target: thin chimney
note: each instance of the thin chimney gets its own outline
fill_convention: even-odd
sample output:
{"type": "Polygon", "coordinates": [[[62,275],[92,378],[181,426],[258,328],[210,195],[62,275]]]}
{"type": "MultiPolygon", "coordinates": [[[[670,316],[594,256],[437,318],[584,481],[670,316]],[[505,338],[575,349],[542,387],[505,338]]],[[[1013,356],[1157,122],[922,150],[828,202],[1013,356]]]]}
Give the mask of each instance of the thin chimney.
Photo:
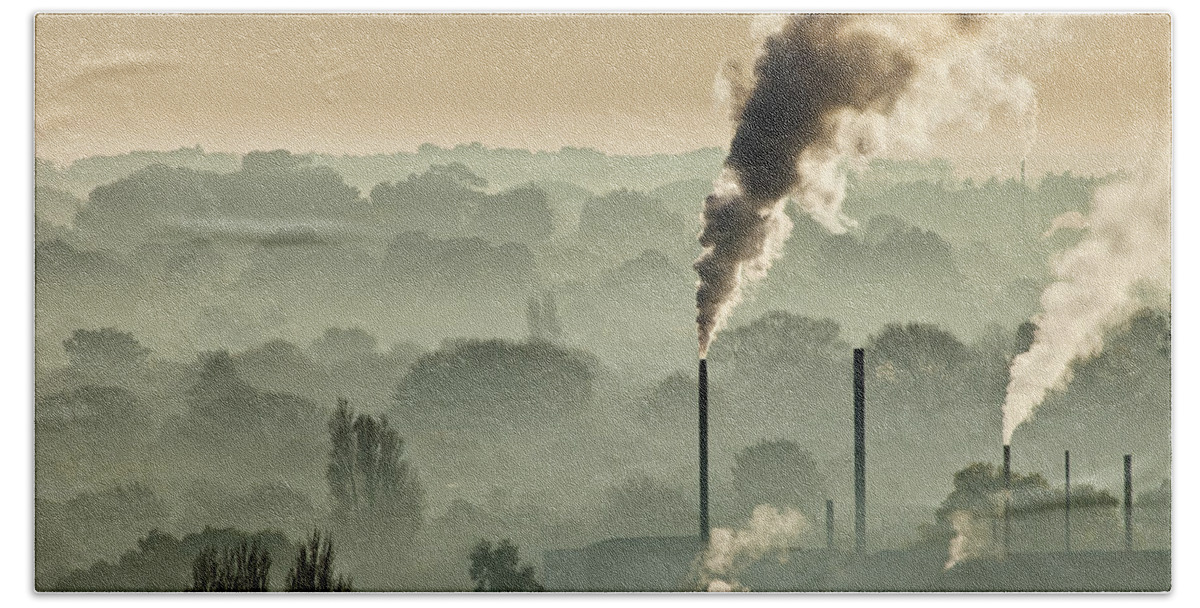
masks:
{"type": "Polygon", "coordinates": [[[1133,544],[1132,523],[1133,508],[1132,499],[1132,455],[1124,455],[1124,541],[1125,551],[1132,551],[1133,544]]]}
{"type": "Polygon", "coordinates": [[[1011,446],[1007,444],[1003,446],[1003,473],[1004,493],[1003,516],[1003,545],[1004,555],[1008,556],[1010,552],[1011,526],[1011,446]]]}
{"type": "Polygon", "coordinates": [[[700,359],[699,366],[698,400],[699,420],[699,512],[700,537],[703,542],[708,542],[710,534],[708,494],[709,490],[708,482],[708,382],[707,363],[706,359],[700,359]]]}
{"type": "Polygon", "coordinates": [[[1071,551],[1071,503],[1070,466],[1070,453],[1067,449],[1064,454],[1065,488],[1064,519],[1064,549],[1067,553],[1071,551]]]}
{"type": "Polygon", "coordinates": [[[826,530],[827,550],[832,551],[834,548],[834,503],[832,499],[826,499],[826,530]]]}
{"type": "Polygon", "coordinates": [[[866,548],[866,496],[865,435],[865,390],[864,349],[856,348],[853,352],[854,430],[855,511],[855,553],[864,553],[866,548]]]}

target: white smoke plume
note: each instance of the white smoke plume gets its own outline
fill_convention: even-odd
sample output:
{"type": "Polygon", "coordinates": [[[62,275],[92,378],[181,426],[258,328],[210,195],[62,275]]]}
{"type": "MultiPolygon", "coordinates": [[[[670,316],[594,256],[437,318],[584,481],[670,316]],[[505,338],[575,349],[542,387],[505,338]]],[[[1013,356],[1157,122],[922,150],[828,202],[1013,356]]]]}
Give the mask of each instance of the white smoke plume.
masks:
{"type": "Polygon", "coordinates": [[[741,529],[715,528],[711,530],[708,548],[701,559],[700,570],[701,588],[708,591],[728,591],[749,590],[736,580],[738,573],[746,567],[771,553],[776,553],[781,561],[786,560],[788,548],[799,539],[808,526],[802,514],[788,506],[782,511],[770,505],[763,504],[754,507],[750,521],[741,529]]]}
{"type": "Polygon", "coordinates": [[[944,566],[945,571],[951,569],[958,564],[965,561],[999,557],[1000,550],[997,540],[993,535],[999,512],[993,513],[989,518],[969,510],[957,510],[950,513],[949,519],[956,535],[951,539],[948,550],[948,559],[944,566]]]}
{"type": "Polygon", "coordinates": [[[1081,213],[1077,211],[1071,211],[1062,214],[1054,218],[1049,229],[1042,234],[1043,238],[1048,238],[1062,230],[1082,230],[1089,227],[1087,218],[1081,213]]]}
{"type": "Polygon", "coordinates": [[[980,129],[1002,110],[1025,118],[1027,143],[1032,141],[1037,106],[1030,80],[1009,71],[996,55],[1012,31],[1030,27],[1030,22],[1011,18],[956,15],[795,15],[791,17],[755,21],[756,38],[772,27],[755,52],[753,74],[745,74],[736,61],[727,64],[713,89],[729,101],[737,124],[723,172],[703,206],[704,227],[699,239],[705,251],[696,262],[699,356],[705,357],[709,344],[740,300],[746,285],[764,277],[780,254],[793,226],[784,211],[789,199],[832,233],[842,233],[856,224],[842,212],[846,181],[846,161],[862,162],[891,147],[912,150],[926,149],[932,134],[943,127],[962,125],[980,129]]]}
{"type": "Polygon", "coordinates": [[[1071,363],[1096,356],[1102,352],[1104,332],[1128,320],[1149,299],[1170,293],[1171,237],[1170,176],[1169,153],[1164,149],[1130,179],[1104,185],[1095,191],[1087,217],[1066,219],[1054,225],[1086,226],[1086,233],[1077,245],[1051,259],[1050,265],[1055,281],[1041,294],[1041,311],[1033,320],[1037,328],[1029,350],[1013,359],[1003,412],[1003,443],[1008,445],[1016,428],[1031,417],[1049,391],[1063,389],[1071,380],[1071,363]]]}

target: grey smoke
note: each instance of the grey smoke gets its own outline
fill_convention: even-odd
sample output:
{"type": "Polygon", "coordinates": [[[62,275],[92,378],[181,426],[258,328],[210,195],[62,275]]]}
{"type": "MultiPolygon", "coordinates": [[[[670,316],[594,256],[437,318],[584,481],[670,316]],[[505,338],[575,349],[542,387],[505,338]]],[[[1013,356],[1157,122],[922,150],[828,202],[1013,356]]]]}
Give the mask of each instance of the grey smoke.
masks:
{"type": "Polygon", "coordinates": [[[993,107],[1011,105],[1026,114],[1035,106],[1029,80],[1008,74],[991,56],[991,38],[983,34],[992,20],[973,16],[919,15],[804,15],[785,18],[780,29],[763,40],[749,84],[739,81],[736,65],[731,63],[721,76],[734,80],[725,87],[732,95],[736,127],[722,174],[704,204],[701,243],[705,250],[693,266],[698,273],[697,318],[700,357],[704,357],[711,341],[741,297],[744,284],[765,277],[793,227],[783,210],[789,198],[833,233],[842,232],[855,224],[840,211],[846,182],[841,160],[866,158],[882,150],[890,140],[913,146],[927,145],[931,131],[958,122],[986,123],[993,107]]]}

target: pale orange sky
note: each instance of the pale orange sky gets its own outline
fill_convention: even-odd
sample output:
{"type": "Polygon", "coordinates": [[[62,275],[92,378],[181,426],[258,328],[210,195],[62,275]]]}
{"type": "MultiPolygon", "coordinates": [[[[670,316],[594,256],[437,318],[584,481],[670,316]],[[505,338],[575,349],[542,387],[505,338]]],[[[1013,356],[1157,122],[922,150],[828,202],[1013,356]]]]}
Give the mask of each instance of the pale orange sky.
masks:
{"type": "MultiPolygon", "coordinates": [[[[425,15],[39,15],[35,35],[35,131],[37,155],[60,163],[95,154],[198,145],[210,150],[241,152],[282,147],[298,152],[363,153],[412,150],[425,141],[445,145],[478,141],[488,145],[554,150],[564,146],[586,146],[616,153],[674,152],[727,144],[732,123],[714,99],[714,76],[727,59],[751,49],[751,15],[539,16],[425,15]]],[[[1130,166],[1160,144],[1170,125],[1170,21],[1166,15],[1082,16],[1030,17],[1031,24],[1051,23],[1053,35],[1016,41],[1006,61],[1034,82],[1039,104],[1038,140],[1030,156],[1031,171],[1071,169],[1094,172],[1130,166]]],[[[969,173],[997,172],[1020,161],[1021,135],[1014,126],[997,123],[984,133],[946,134],[928,154],[947,157],[969,173]]]]}

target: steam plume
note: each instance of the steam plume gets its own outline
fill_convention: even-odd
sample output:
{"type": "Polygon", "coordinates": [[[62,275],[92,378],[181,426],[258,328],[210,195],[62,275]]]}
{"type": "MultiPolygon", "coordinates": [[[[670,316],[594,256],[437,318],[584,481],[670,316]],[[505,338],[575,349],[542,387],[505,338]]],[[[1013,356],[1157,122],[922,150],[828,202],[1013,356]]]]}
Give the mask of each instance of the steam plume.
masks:
{"type": "Polygon", "coordinates": [[[756,506],[747,525],[742,529],[716,528],[712,530],[709,546],[702,558],[701,571],[701,584],[703,589],[710,591],[723,591],[746,590],[736,581],[736,576],[741,569],[772,552],[779,552],[781,559],[786,559],[787,550],[791,544],[797,541],[807,526],[803,514],[789,507],[781,511],[772,506],[764,504],[756,506]]]}
{"type": "Polygon", "coordinates": [[[783,19],[781,27],[762,42],[751,78],[744,78],[733,63],[721,75],[730,82],[719,88],[731,97],[737,124],[723,172],[703,205],[704,228],[698,239],[705,250],[694,266],[700,278],[697,287],[697,319],[700,357],[704,357],[711,341],[741,298],[744,284],[763,278],[780,252],[793,226],[783,209],[790,198],[815,220],[836,234],[855,225],[841,210],[845,186],[843,161],[868,158],[886,147],[889,141],[916,148],[926,145],[931,132],[950,123],[984,124],[997,106],[1010,106],[1027,115],[1034,107],[1032,89],[1026,79],[1008,74],[990,55],[989,18],[937,15],[805,15],[783,19]]]}
{"type": "Polygon", "coordinates": [[[999,553],[996,542],[992,535],[992,524],[999,515],[994,512],[991,517],[982,517],[971,510],[957,510],[949,513],[949,520],[955,532],[955,536],[951,539],[948,550],[948,559],[944,566],[945,571],[951,569],[959,563],[970,560],[985,558],[996,558],[999,553]]]}
{"type": "Polygon", "coordinates": [[[1071,380],[1071,362],[1096,356],[1103,350],[1103,332],[1127,320],[1149,297],[1170,293],[1171,222],[1169,156],[1162,152],[1134,178],[1102,186],[1095,192],[1087,219],[1059,217],[1053,226],[1086,226],[1087,231],[1079,243],[1050,261],[1055,280],[1041,295],[1042,310],[1033,320],[1037,327],[1030,349],[1013,360],[1003,411],[1003,442],[1008,445],[1016,428],[1030,417],[1049,391],[1063,388],[1071,380]]]}

